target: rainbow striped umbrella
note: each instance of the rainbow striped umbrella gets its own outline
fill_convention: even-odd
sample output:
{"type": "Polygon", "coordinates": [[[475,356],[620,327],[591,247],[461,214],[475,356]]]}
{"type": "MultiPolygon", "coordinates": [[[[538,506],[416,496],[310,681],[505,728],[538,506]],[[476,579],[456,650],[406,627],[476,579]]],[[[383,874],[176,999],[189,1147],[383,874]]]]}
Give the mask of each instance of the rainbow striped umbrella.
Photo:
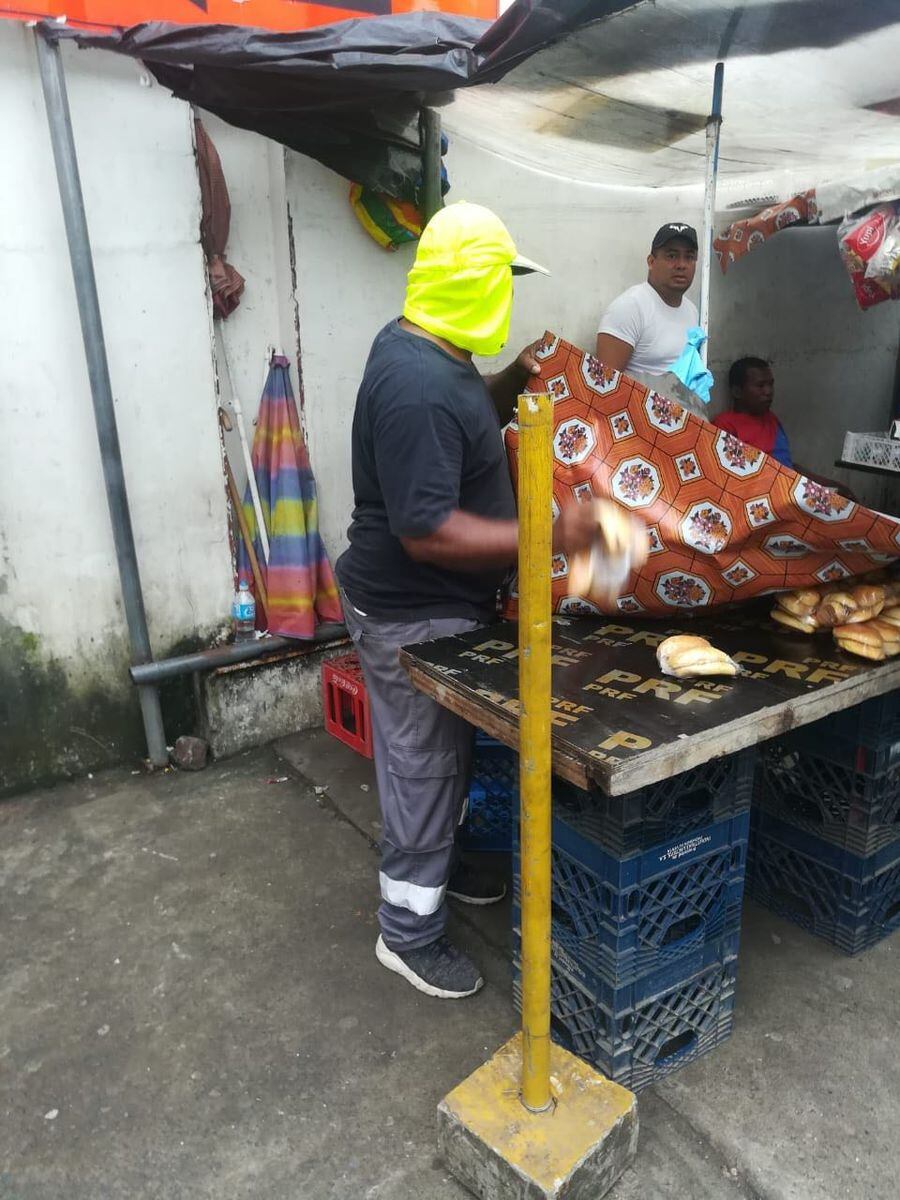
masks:
{"type": "MultiPolygon", "coordinates": [[[[249,485],[245,492],[243,507],[259,561],[266,575],[268,629],[272,634],[300,638],[312,638],[318,621],[343,621],[336,582],[318,531],[317,490],[299,423],[290,380],[288,358],[273,355],[261,400],[251,457],[269,542],[269,562],[265,567],[249,485]]],[[[246,549],[241,542],[238,556],[239,576],[253,582],[246,549]]]]}

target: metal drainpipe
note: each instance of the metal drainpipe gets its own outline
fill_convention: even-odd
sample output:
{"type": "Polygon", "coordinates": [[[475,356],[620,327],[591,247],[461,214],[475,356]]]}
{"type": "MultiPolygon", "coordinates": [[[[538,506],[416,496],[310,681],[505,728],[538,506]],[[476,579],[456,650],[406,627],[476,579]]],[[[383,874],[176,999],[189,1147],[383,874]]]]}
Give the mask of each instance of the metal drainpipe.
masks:
{"type": "MultiPolygon", "coordinates": [[[[35,28],[37,54],[77,299],[102,465],[133,663],[148,663],[152,658],[124,477],[94,270],[60,50],[50,31],[35,28]]],[[[158,687],[139,686],[138,691],[150,762],[160,767],[168,761],[158,687]]]]}

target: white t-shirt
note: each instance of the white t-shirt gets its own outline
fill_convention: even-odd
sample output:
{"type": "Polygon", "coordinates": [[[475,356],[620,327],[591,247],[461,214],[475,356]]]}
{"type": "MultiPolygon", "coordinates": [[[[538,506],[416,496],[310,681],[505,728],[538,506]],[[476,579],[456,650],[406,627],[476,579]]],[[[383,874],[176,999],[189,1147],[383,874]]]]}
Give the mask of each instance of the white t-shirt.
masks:
{"type": "Polygon", "coordinates": [[[657,375],[663,374],[669,369],[685,348],[688,330],[699,323],[698,309],[688,297],[683,297],[680,306],[672,307],[666,303],[649,283],[645,281],[628,289],[612,302],[601,319],[598,331],[623,340],[635,348],[626,369],[657,375]]]}

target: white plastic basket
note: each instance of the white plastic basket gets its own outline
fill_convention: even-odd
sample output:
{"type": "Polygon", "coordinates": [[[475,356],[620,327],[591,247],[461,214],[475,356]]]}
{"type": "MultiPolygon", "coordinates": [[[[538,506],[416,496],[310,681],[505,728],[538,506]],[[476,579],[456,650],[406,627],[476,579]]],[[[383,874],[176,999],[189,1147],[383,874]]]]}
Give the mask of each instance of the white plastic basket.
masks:
{"type": "Polygon", "coordinates": [[[845,462],[851,462],[859,465],[875,467],[900,473],[900,440],[893,440],[885,433],[860,433],[846,432],[842,457],[845,462]]]}

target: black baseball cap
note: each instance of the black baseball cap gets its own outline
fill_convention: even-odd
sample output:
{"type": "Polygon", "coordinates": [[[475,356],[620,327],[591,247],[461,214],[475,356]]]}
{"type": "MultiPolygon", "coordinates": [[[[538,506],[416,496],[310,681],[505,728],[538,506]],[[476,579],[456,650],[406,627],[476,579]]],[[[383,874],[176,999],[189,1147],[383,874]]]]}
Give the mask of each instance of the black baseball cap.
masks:
{"type": "Polygon", "coordinates": [[[698,239],[696,231],[693,227],[686,223],[672,222],[661,226],[654,236],[651,247],[651,253],[655,253],[660,248],[670,241],[679,238],[686,240],[694,249],[698,250],[698,239]]]}

